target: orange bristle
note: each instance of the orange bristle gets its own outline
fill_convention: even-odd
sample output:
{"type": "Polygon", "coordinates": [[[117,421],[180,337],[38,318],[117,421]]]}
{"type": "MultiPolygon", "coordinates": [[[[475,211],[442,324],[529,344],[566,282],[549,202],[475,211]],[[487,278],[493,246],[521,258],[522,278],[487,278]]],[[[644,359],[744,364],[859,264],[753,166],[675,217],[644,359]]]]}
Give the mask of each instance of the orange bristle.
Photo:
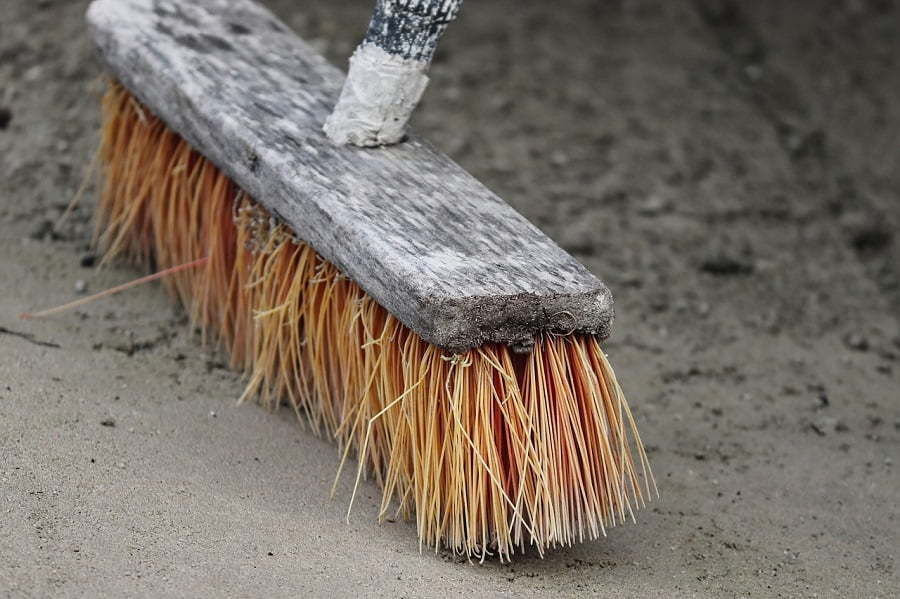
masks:
{"type": "Polygon", "coordinates": [[[97,239],[108,260],[119,257],[163,269],[209,257],[200,267],[181,270],[164,281],[204,332],[229,352],[232,366],[245,372],[249,382],[241,399],[255,398],[272,407],[287,401],[316,431],[336,438],[345,459],[352,454],[383,488],[381,517],[392,511],[416,518],[420,543],[478,558],[495,552],[503,559],[533,546],[537,551],[603,536],[607,527],[622,522],[657,491],[631,412],[596,337],[541,335],[530,354],[522,356],[501,345],[488,345],[453,356],[426,342],[381,307],[360,288],[269,215],[116,82],[104,97],[102,149],[105,183],[98,209],[97,239]]]}

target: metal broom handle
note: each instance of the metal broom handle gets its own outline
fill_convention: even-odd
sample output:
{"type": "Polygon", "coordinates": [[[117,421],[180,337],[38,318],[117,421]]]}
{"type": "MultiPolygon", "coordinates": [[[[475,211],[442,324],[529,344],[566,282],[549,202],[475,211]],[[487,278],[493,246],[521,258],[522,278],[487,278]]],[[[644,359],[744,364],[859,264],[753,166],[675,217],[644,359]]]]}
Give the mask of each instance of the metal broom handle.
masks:
{"type": "Polygon", "coordinates": [[[428,83],[427,71],[434,55],[439,40],[449,24],[458,14],[463,0],[376,0],[376,6],[365,37],[350,59],[350,68],[337,104],[324,126],[327,135],[336,143],[368,147],[394,144],[403,141],[408,122],[428,83]]]}

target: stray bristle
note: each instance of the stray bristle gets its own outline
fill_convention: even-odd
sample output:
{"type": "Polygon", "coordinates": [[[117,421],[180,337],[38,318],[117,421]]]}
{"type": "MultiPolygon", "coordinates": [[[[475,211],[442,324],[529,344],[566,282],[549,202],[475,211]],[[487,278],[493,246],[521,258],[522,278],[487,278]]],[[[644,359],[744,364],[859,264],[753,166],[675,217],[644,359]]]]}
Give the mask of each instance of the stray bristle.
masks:
{"type": "Polygon", "coordinates": [[[657,491],[631,412],[596,337],[541,335],[528,355],[518,355],[505,346],[488,345],[453,356],[423,341],[247,196],[116,82],[104,98],[102,154],[105,182],[98,210],[97,238],[107,260],[120,256],[163,269],[209,257],[205,264],[170,276],[166,282],[207,336],[221,344],[230,354],[232,366],[245,372],[249,382],[242,398],[255,398],[272,407],[286,401],[319,432],[336,437],[344,458],[353,454],[384,489],[380,514],[416,515],[420,543],[481,559],[495,551],[503,560],[532,546],[538,551],[604,536],[606,528],[626,520],[657,491]]]}

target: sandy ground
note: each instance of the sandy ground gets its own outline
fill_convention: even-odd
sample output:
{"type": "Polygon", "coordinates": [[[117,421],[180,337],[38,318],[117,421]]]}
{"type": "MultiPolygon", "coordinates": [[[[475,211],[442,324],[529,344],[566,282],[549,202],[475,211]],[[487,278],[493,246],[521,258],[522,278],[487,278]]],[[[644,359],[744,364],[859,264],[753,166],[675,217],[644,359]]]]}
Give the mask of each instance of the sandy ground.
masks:
{"type": "MultiPolygon", "coordinates": [[[[99,68],[81,25],[85,0],[4,0],[0,40],[0,596],[433,596],[458,595],[661,597],[894,597],[900,594],[900,392],[900,197],[900,6],[888,0],[749,3],[621,0],[469,2],[445,40],[417,127],[604,278],[616,294],[618,319],[608,350],[631,399],[659,481],[662,499],[601,541],[503,564],[472,565],[418,548],[412,523],[373,523],[380,491],[366,484],[348,525],[344,521],[351,476],[341,479],[335,500],[328,496],[339,459],[332,445],[298,426],[292,414],[234,405],[243,385],[215,354],[204,349],[158,287],[151,286],[44,321],[19,321],[18,312],[71,300],[82,283],[92,292],[137,276],[129,267],[93,269],[90,239],[92,200],[84,201],[63,228],[52,226],[78,186],[96,141],[99,68]]],[[[335,61],[343,64],[367,19],[370,2],[270,0],[273,10],[335,61]]]]}

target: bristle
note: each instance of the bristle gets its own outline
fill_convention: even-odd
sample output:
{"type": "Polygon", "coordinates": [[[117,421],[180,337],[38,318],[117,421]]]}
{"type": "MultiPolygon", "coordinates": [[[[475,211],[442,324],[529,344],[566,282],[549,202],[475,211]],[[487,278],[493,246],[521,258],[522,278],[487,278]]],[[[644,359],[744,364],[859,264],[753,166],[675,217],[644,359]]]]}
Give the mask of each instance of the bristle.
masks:
{"type": "Polygon", "coordinates": [[[106,180],[98,210],[98,239],[107,260],[121,256],[162,269],[209,256],[204,266],[175,273],[166,283],[209,338],[229,351],[232,366],[245,372],[249,382],[242,398],[256,398],[270,407],[287,401],[317,432],[335,437],[344,457],[352,456],[383,488],[381,515],[415,516],[421,544],[447,548],[471,558],[496,553],[503,560],[532,546],[537,552],[602,536],[608,527],[626,520],[657,491],[630,411],[598,340],[590,336],[540,336],[529,355],[517,355],[504,346],[486,345],[460,355],[449,355],[422,340],[250,199],[115,82],[104,99],[104,131],[101,152],[106,180]]]}

